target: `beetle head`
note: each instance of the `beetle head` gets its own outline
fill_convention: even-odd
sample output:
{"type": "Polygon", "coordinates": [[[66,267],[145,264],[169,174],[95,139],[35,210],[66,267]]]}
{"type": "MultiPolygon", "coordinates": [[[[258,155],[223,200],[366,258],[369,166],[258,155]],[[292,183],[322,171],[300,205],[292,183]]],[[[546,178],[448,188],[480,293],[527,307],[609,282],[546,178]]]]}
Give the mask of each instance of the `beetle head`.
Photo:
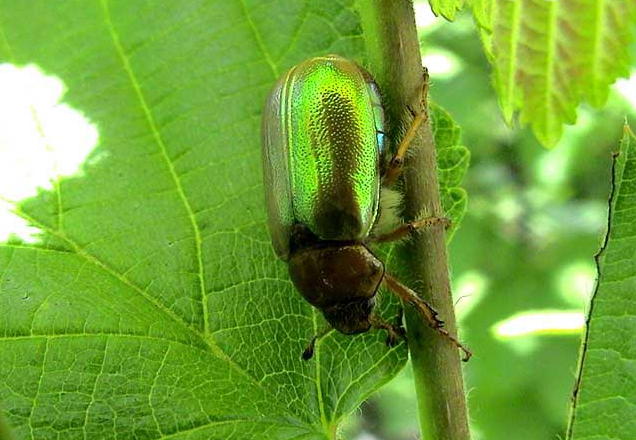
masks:
{"type": "Polygon", "coordinates": [[[337,330],[346,334],[366,332],[370,327],[368,319],[374,304],[373,300],[384,273],[384,266],[364,245],[359,244],[331,242],[298,251],[292,254],[289,263],[289,272],[296,288],[308,302],[321,310],[329,323],[337,330]]]}
{"type": "Polygon", "coordinates": [[[366,332],[370,329],[371,325],[369,321],[369,317],[374,305],[374,299],[372,298],[367,300],[363,299],[352,301],[345,303],[339,303],[332,306],[323,308],[322,311],[325,318],[333,328],[344,334],[354,334],[366,332]]]}

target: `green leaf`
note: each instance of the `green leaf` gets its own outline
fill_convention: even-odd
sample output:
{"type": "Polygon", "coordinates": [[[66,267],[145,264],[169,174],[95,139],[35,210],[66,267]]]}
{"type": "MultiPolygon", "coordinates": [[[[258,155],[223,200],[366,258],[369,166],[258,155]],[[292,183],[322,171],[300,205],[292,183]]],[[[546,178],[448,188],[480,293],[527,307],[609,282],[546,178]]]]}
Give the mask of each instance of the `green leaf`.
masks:
{"type": "Polygon", "coordinates": [[[457,11],[461,10],[463,6],[464,0],[429,0],[429,2],[432,12],[437,16],[441,15],[448,20],[453,21],[455,17],[457,11]]]}
{"type": "MultiPolygon", "coordinates": [[[[338,422],[402,367],[406,358],[405,345],[388,349],[382,331],[349,337],[333,332],[318,344],[314,360],[303,362],[300,354],[324,321],[293,289],[284,263],[275,258],[266,228],[260,165],[260,118],[263,101],[276,78],[292,65],[312,55],[334,52],[359,59],[364,57],[360,26],[350,0],[332,1],[135,2],[119,0],[49,2],[0,0],[0,86],[3,92],[0,138],[0,194],[22,219],[37,228],[35,235],[25,225],[0,246],[0,406],[19,439],[111,439],[115,438],[226,439],[333,439],[338,422]]],[[[382,301],[379,314],[392,313],[382,301]]]]}
{"type": "Polygon", "coordinates": [[[636,144],[634,136],[626,125],[619,156],[615,161],[612,192],[606,240],[598,256],[599,280],[591,302],[587,331],[583,344],[578,377],[568,435],[569,439],[611,438],[617,440],[636,439],[636,345],[634,341],[636,333],[636,303],[634,299],[634,286],[636,282],[636,267],[634,263],[634,251],[636,247],[636,185],[636,144]]]}
{"type": "Polygon", "coordinates": [[[458,146],[454,145],[443,149],[440,149],[437,160],[438,164],[438,170],[440,181],[440,186],[445,187],[451,187],[460,185],[467,171],[470,158],[470,154],[467,148],[463,146],[458,146]]]}
{"type": "Polygon", "coordinates": [[[452,219],[452,225],[446,233],[446,242],[449,243],[458,229],[466,212],[467,206],[467,193],[464,188],[454,187],[442,192],[442,205],[447,216],[452,219]]]}
{"type": "Polygon", "coordinates": [[[478,24],[484,45],[494,70],[493,79],[505,120],[510,123],[516,110],[520,111],[520,122],[531,124],[538,139],[546,146],[554,146],[561,137],[564,123],[575,123],[576,109],[583,99],[597,107],[604,105],[611,85],[617,78],[629,75],[630,62],[629,49],[636,20],[636,3],[631,0],[584,0],[570,1],[520,0],[510,1],[472,0],[473,13],[478,24]]]}
{"type": "Polygon", "coordinates": [[[430,106],[432,117],[433,130],[437,152],[437,158],[439,185],[442,198],[442,205],[445,215],[452,220],[451,228],[446,232],[447,242],[451,240],[460,225],[467,208],[467,194],[465,190],[459,187],[467,171],[470,160],[470,152],[466,147],[459,145],[461,141],[461,129],[454,121],[448,112],[432,102],[430,106]]]}

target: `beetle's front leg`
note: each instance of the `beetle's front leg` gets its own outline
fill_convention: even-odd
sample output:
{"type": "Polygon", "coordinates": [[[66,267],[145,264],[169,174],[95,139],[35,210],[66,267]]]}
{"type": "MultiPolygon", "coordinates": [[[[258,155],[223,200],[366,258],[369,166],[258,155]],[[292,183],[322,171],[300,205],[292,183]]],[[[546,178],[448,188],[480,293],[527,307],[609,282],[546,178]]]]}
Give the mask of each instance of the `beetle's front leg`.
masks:
{"type": "Polygon", "coordinates": [[[381,329],[387,331],[387,338],[386,342],[389,347],[393,347],[402,339],[406,340],[406,333],[405,329],[401,326],[401,319],[399,319],[397,325],[392,324],[383,320],[376,314],[372,313],[369,317],[369,322],[374,328],[381,329]]]}
{"type": "Polygon", "coordinates": [[[427,99],[429,84],[429,78],[428,71],[424,66],[423,71],[423,77],[422,98],[423,108],[421,112],[417,113],[410,107],[407,107],[413,116],[412,122],[406,133],[398,146],[396,153],[388,164],[383,177],[383,185],[390,185],[394,183],[400,175],[403,169],[406,154],[419,128],[428,118],[428,112],[427,99]]]}
{"type": "Polygon", "coordinates": [[[312,358],[314,353],[316,342],[330,333],[334,329],[330,326],[324,328],[312,338],[310,342],[303,352],[302,357],[303,360],[308,360],[312,358]]]}
{"type": "Polygon", "coordinates": [[[403,301],[408,303],[415,307],[419,314],[428,322],[430,326],[453,343],[457,347],[461,349],[465,354],[461,361],[467,362],[473,353],[454,336],[449,333],[446,329],[442,328],[444,323],[439,317],[434,308],[421,298],[412,290],[398,281],[388,273],[384,273],[383,283],[403,301]]]}
{"type": "Polygon", "coordinates": [[[450,219],[446,217],[428,217],[426,218],[420,219],[402,224],[392,231],[382,235],[369,237],[368,242],[381,243],[394,241],[402,238],[421,228],[434,226],[439,224],[443,225],[445,229],[449,229],[451,225],[450,219]]]}

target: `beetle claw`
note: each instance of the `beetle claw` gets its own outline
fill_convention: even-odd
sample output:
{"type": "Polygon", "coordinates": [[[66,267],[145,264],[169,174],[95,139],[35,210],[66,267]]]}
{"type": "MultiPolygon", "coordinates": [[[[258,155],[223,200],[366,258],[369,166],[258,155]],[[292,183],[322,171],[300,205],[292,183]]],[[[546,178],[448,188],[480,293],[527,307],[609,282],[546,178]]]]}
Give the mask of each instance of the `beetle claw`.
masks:
{"type": "Polygon", "coordinates": [[[312,344],[305,349],[302,354],[302,359],[305,361],[309,360],[313,357],[314,351],[314,349],[313,344],[312,344]]]}
{"type": "Polygon", "coordinates": [[[386,345],[389,347],[394,347],[396,344],[397,346],[397,338],[396,338],[392,335],[388,335],[386,341],[386,345]]]}
{"type": "Polygon", "coordinates": [[[312,358],[313,357],[315,344],[318,337],[314,336],[307,347],[305,349],[302,354],[302,359],[306,361],[312,358]]]}
{"type": "Polygon", "coordinates": [[[438,312],[433,308],[429,306],[429,309],[432,313],[432,318],[434,322],[430,322],[431,326],[434,328],[440,328],[444,327],[445,323],[441,318],[438,312]]]}
{"type": "Polygon", "coordinates": [[[386,342],[387,346],[392,347],[397,346],[400,340],[406,340],[406,330],[401,325],[394,326],[387,329],[387,337],[386,342]]]}

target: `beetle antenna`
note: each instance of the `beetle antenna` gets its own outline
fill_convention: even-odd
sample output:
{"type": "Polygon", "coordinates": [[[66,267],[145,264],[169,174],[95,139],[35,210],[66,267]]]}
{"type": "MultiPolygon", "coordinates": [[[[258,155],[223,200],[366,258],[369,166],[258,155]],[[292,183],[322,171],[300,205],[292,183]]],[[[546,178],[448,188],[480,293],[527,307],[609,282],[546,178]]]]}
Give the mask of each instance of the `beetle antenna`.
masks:
{"type": "Polygon", "coordinates": [[[302,359],[306,361],[312,358],[314,353],[315,345],[318,341],[329,334],[333,329],[333,328],[329,326],[324,328],[312,338],[310,342],[304,351],[303,350],[302,359]]]}

